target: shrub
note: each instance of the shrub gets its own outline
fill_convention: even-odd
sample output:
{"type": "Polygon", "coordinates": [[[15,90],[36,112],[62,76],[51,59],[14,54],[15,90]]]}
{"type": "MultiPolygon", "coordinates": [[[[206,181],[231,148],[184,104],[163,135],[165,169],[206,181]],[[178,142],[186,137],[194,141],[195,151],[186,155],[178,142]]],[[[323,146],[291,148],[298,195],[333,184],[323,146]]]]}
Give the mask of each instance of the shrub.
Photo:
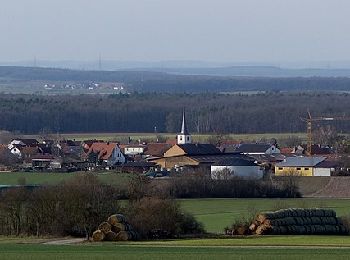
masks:
{"type": "Polygon", "coordinates": [[[187,213],[183,213],[180,207],[176,201],[171,199],[163,199],[155,197],[144,197],[139,200],[130,202],[127,208],[127,217],[130,223],[141,236],[143,238],[149,239],[152,238],[168,238],[188,234],[197,234],[204,233],[203,226],[194,219],[194,217],[187,213]]]}

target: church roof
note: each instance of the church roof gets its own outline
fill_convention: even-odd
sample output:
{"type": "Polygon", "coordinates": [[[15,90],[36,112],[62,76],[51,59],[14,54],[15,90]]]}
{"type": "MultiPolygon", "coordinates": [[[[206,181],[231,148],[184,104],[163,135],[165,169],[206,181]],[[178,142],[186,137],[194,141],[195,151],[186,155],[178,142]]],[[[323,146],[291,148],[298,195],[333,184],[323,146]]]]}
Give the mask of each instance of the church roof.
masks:
{"type": "Polygon", "coordinates": [[[188,155],[203,155],[216,154],[220,154],[221,152],[220,150],[213,145],[211,144],[178,144],[179,147],[188,155]]]}

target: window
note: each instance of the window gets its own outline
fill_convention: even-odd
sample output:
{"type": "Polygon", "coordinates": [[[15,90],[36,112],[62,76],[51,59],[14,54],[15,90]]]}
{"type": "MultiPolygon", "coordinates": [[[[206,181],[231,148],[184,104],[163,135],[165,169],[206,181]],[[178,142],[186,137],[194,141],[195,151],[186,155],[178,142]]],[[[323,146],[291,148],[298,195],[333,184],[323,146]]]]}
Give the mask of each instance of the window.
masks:
{"type": "Polygon", "coordinates": [[[297,168],[298,171],[302,170],[300,169],[302,168],[297,168]]]}
{"type": "Polygon", "coordinates": [[[283,170],[283,167],[279,167],[278,170],[283,170]]]}
{"type": "Polygon", "coordinates": [[[180,136],[180,140],[182,141],[182,136],[180,136]]]}
{"type": "Polygon", "coordinates": [[[189,135],[187,138],[188,142],[190,138],[189,139],[189,135]]]}
{"type": "Polygon", "coordinates": [[[309,168],[304,168],[304,170],[309,170],[309,168]]]}

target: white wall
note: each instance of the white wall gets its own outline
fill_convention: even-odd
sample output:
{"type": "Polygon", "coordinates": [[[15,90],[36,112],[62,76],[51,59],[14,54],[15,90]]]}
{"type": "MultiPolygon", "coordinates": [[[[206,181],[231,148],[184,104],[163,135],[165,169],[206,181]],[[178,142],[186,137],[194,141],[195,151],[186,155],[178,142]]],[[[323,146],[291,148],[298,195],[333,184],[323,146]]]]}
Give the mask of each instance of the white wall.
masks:
{"type": "Polygon", "coordinates": [[[143,154],[144,152],[144,147],[127,147],[123,150],[125,150],[125,154],[130,155],[143,154]]]}
{"type": "Polygon", "coordinates": [[[211,178],[214,179],[220,179],[220,177],[216,173],[226,168],[233,172],[233,176],[231,177],[239,177],[249,179],[261,179],[263,176],[263,171],[260,166],[211,166],[211,178]]]}
{"type": "Polygon", "coordinates": [[[331,169],[329,168],[314,168],[314,176],[331,176],[331,169]]]}

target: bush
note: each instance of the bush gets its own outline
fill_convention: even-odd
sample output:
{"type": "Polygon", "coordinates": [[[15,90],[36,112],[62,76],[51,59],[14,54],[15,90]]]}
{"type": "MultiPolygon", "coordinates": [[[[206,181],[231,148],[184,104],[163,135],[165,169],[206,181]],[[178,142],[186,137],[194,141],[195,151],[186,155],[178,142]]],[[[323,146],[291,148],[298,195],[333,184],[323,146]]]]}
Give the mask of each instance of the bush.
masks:
{"type": "Polygon", "coordinates": [[[99,224],[111,214],[109,213],[119,211],[119,207],[116,195],[118,193],[110,186],[101,184],[95,176],[87,174],[83,174],[77,176],[71,180],[58,186],[50,186],[38,188],[31,190],[20,188],[11,189],[1,194],[0,201],[0,233],[7,235],[17,235],[21,234],[36,235],[76,235],[89,237],[99,224]]]}
{"type": "Polygon", "coordinates": [[[171,199],[163,199],[155,197],[145,197],[138,200],[130,202],[127,208],[127,218],[136,231],[140,234],[142,238],[148,239],[155,238],[169,238],[187,234],[199,234],[204,233],[203,226],[194,219],[194,217],[187,213],[183,213],[180,208],[180,207],[176,201],[171,199]]]}

